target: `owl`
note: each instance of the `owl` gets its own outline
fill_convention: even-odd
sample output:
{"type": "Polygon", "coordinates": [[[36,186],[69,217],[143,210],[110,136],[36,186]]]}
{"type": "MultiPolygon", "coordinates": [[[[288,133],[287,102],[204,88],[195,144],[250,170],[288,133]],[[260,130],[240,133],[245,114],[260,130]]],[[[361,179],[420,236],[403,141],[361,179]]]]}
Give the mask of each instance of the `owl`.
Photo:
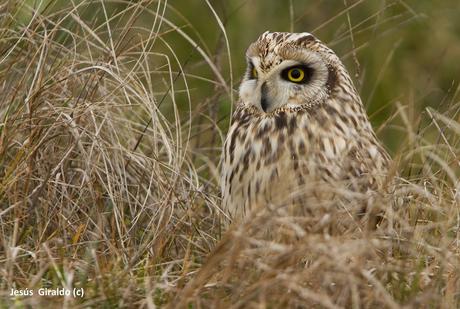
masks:
{"type": "Polygon", "coordinates": [[[390,157],[378,141],[370,123],[360,98],[346,69],[334,52],[310,33],[265,32],[246,50],[247,68],[239,90],[239,100],[223,147],[221,188],[223,207],[233,219],[242,218],[250,211],[262,207],[274,209],[288,205],[306,213],[313,211],[320,205],[335,199],[340,195],[342,199],[380,191],[386,182],[390,161],[390,157]]]}

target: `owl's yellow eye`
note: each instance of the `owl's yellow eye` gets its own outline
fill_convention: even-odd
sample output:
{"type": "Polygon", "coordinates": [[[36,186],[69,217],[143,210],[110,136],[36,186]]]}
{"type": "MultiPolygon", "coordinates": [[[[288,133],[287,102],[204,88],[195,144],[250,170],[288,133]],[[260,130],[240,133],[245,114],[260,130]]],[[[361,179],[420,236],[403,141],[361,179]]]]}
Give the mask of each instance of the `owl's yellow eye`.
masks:
{"type": "Polygon", "coordinates": [[[298,65],[288,68],[284,69],[281,73],[282,78],[288,81],[299,84],[304,84],[308,83],[311,79],[314,73],[314,70],[310,67],[306,65],[298,65]]]}
{"type": "Polygon", "coordinates": [[[255,79],[256,77],[257,79],[258,74],[256,69],[257,68],[253,67],[251,73],[251,78],[255,79]]]}
{"type": "Polygon", "coordinates": [[[303,69],[299,68],[292,68],[288,70],[287,76],[290,81],[295,82],[297,83],[302,81],[304,79],[305,75],[305,73],[303,69]]]}

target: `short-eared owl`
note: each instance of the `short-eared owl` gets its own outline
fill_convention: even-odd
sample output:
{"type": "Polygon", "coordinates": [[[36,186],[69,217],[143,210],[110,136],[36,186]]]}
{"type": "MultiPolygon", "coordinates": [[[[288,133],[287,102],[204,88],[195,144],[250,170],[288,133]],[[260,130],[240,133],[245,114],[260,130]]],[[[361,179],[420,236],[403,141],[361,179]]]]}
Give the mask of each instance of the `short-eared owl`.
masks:
{"type": "Polygon", "coordinates": [[[240,98],[223,149],[222,195],[224,207],[233,218],[240,217],[252,208],[299,204],[300,208],[310,209],[325,199],[331,199],[338,190],[336,186],[359,194],[378,190],[384,185],[390,159],[377,140],[357,92],[347,71],[334,52],[309,33],[292,33],[264,32],[246,51],[248,67],[240,87],[240,98]]]}

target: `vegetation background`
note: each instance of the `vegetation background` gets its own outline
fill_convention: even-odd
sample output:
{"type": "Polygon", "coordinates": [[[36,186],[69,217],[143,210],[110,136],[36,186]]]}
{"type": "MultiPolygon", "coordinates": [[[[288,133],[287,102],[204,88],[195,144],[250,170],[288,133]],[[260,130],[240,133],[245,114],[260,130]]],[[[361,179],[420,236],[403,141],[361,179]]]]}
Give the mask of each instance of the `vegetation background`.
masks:
{"type": "Polygon", "coordinates": [[[458,203],[459,137],[460,8],[458,1],[402,0],[285,1],[265,0],[151,0],[135,1],[113,0],[2,0],[0,6],[0,300],[2,306],[111,307],[296,307],[432,307],[455,308],[460,306],[460,224],[458,203]],[[284,241],[265,240],[260,227],[279,226],[281,220],[263,217],[239,227],[226,227],[219,199],[219,154],[237,97],[238,83],[246,68],[244,53],[247,46],[265,31],[311,32],[337,52],[352,75],[378,135],[392,155],[403,181],[391,202],[379,206],[392,210],[386,219],[393,225],[383,225],[380,231],[346,235],[309,234],[288,217],[283,221],[284,241]],[[41,288],[84,288],[85,297],[10,296],[11,289],[36,289],[41,288]]]}

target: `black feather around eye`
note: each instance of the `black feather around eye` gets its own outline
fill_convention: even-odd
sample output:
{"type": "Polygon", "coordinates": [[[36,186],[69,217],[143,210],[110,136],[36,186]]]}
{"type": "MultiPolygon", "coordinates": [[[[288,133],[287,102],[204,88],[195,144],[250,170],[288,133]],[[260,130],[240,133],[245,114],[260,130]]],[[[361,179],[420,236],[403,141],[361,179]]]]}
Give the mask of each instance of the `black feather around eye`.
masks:
{"type": "Polygon", "coordinates": [[[255,67],[252,62],[249,62],[248,65],[248,73],[249,79],[257,79],[258,75],[257,77],[257,69],[256,71],[255,67]]]}
{"type": "Polygon", "coordinates": [[[292,82],[298,84],[307,84],[311,79],[314,73],[314,69],[306,65],[294,65],[296,66],[292,66],[285,69],[281,72],[281,77],[287,81],[292,82]],[[297,80],[298,77],[302,77],[301,78],[297,80]]]}

